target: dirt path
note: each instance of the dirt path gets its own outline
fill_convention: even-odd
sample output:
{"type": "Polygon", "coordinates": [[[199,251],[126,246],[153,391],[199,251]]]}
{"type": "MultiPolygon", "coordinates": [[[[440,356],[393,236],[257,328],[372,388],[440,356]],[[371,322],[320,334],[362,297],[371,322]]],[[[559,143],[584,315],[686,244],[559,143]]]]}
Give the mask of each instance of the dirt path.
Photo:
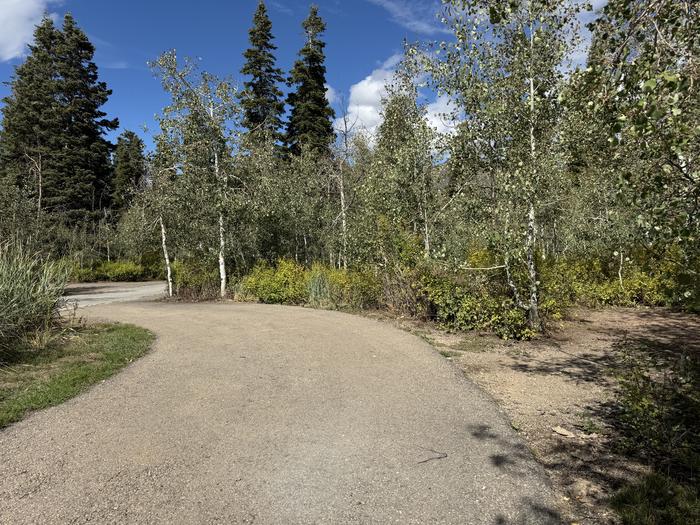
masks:
{"type": "Polygon", "coordinates": [[[121,303],[88,308],[89,316],[140,324],[159,334],[155,350],[110,380],[60,406],[39,412],[0,433],[0,523],[383,523],[537,524],[560,523],[545,474],[491,400],[421,339],[374,320],[339,313],[288,307],[238,304],[121,303]]]}
{"type": "Polygon", "coordinates": [[[648,471],[643,462],[615,452],[614,442],[617,432],[614,405],[618,378],[626,367],[625,354],[650,355],[656,352],[673,355],[700,353],[700,319],[697,315],[677,313],[664,309],[641,309],[609,308],[602,310],[586,310],[572,311],[568,320],[550,326],[551,332],[545,337],[529,342],[503,341],[486,334],[449,333],[431,324],[409,320],[389,321],[424,338],[496,399],[549,474],[564,506],[563,515],[571,522],[587,525],[617,523],[608,501],[621,486],[648,471]]]}

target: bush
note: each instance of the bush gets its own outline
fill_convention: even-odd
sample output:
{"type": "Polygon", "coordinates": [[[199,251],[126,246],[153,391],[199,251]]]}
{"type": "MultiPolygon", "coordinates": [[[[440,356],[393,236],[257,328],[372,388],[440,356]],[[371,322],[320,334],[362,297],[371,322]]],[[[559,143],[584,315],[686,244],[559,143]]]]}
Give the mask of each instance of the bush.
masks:
{"type": "Polygon", "coordinates": [[[364,270],[344,270],[326,267],[316,263],[308,273],[308,302],[311,306],[321,308],[339,308],[364,309],[377,307],[381,304],[382,284],[372,272],[364,270]]]}
{"type": "Polygon", "coordinates": [[[362,309],[377,308],[381,306],[382,302],[382,283],[374,273],[369,270],[355,270],[349,271],[333,270],[331,274],[331,289],[336,291],[336,294],[340,299],[337,306],[344,307],[348,307],[354,309],[362,309]]]}
{"type": "Polygon", "coordinates": [[[696,486],[679,484],[660,474],[650,474],[637,483],[631,484],[625,487],[613,497],[611,502],[613,507],[619,514],[624,525],[683,525],[695,523],[700,523],[700,494],[696,486]]]}
{"type": "Polygon", "coordinates": [[[497,283],[491,283],[487,277],[474,277],[471,283],[458,283],[451,277],[425,273],[421,279],[421,291],[428,303],[429,309],[435,319],[445,327],[460,330],[479,330],[490,331],[504,338],[528,339],[534,335],[528,327],[525,311],[515,305],[511,298],[501,291],[497,283]]]}
{"type": "Polygon", "coordinates": [[[148,268],[142,265],[131,261],[123,260],[117,261],[104,261],[93,265],[89,267],[80,267],[75,264],[72,265],[70,273],[70,280],[76,282],[87,282],[110,281],[118,282],[137,281],[141,281],[156,278],[162,278],[162,269],[158,266],[149,266],[148,268]]]}
{"type": "Polygon", "coordinates": [[[46,260],[35,254],[27,253],[21,246],[5,244],[0,246],[0,349],[7,349],[33,331],[42,328],[48,328],[57,316],[67,279],[67,270],[63,264],[46,260]]]}
{"type": "Polygon", "coordinates": [[[697,471],[700,467],[700,388],[700,360],[692,354],[678,354],[663,347],[660,351],[633,344],[622,348],[623,356],[616,409],[614,413],[615,423],[620,426],[623,434],[619,443],[624,451],[641,455],[678,477],[697,471]]]}
{"type": "Polygon", "coordinates": [[[621,284],[616,269],[604,268],[600,260],[574,261],[560,259],[543,265],[541,271],[545,301],[549,301],[545,310],[558,311],[574,304],[582,304],[588,306],[661,306],[669,303],[669,291],[672,284],[669,277],[662,277],[663,272],[647,272],[636,266],[627,266],[623,271],[623,278],[621,284]]]}
{"type": "Polygon", "coordinates": [[[253,296],[263,303],[278,304],[292,304],[296,305],[306,303],[308,299],[308,289],[307,276],[303,267],[293,261],[285,259],[280,259],[274,268],[265,263],[259,263],[255,266],[250,274],[243,278],[240,286],[244,292],[253,296]]]}
{"type": "Polygon", "coordinates": [[[98,274],[106,276],[106,280],[119,282],[143,280],[146,276],[144,267],[138,264],[128,261],[116,261],[114,262],[105,262],[100,265],[97,270],[98,274]]]}
{"type": "Polygon", "coordinates": [[[200,261],[188,260],[177,260],[172,265],[174,288],[175,294],[184,299],[199,300],[215,299],[219,297],[220,293],[220,278],[218,270],[213,264],[204,264],[200,261]]]}
{"type": "Polygon", "coordinates": [[[337,298],[331,292],[330,275],[332,270],[328,269],[322,265],[318,264],[314,264],[308,275],[308,304],[315,308],[335,308],[338,304],[337,298]]]}

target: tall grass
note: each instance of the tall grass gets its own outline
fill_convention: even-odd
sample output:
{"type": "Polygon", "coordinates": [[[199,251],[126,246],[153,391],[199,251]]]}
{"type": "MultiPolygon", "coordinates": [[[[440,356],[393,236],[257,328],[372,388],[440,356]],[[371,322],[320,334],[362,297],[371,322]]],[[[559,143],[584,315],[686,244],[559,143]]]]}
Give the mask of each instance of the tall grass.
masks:
{"type": "Polygon", "coordinates": [[[65,265],[48,260],[35,253],[29,252],[19,244],[11,243],[0,244],[0,350],[10,350],[17,342],[37,329],[48,329],[57,316],[61,298],[67,281],[67,271],[65,265]]]}

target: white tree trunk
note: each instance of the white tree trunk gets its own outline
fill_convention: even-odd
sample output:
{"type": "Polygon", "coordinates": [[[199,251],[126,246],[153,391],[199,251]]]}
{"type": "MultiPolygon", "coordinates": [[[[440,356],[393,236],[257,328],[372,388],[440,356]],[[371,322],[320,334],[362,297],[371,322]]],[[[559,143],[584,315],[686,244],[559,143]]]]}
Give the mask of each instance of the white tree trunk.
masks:
{"type": "MultiPolygon", "coordinates": [[[[223,213],[224,197],[226,190],[226,181],[221,172],[219,160],[219,155],[215,144],[214,149],[214,162],[215,180],[221,185],[220,190],[219,215],[218,219],[219,239],[219,247],[218,260],[220,280],[220,296],[222,299],[226,297],[227,279],[226,275],[225,254],[226,247],[224,219],[223,213]]],[[[215,122],[214,117],[214,104],[210,101],[209,108],[209,115],[212,121],[212,126],[215,122]]]]}
{"type": "Polygon", "coordinates": [[[429,219],[427,209],[424,209],[423,215],[424,225],[424,256],[427,260],[430,256],[430,234],[429,219]]]}
{"type": "Polygon", "coordinates": [[[539,284],[538,280],[535,255],[537,240],[537,228],[535,204],[535,187],[537,179],[535,130],[535,98],[534,75],[532,64],[534,57],[534,29],[532,21],[532,13],[530,13],[530,29],[529,33],[530,55],[530,76],[529,80],[530,110],[530,124],[529,128],[530,134],[531,176],[530,187],[527,192],[528,198],[528,217],[526,246],[527,250],[527,266],[529,281],[529,294],[528,317],[530,328],[537,330],[541,330],[541,322],[539,314],[538,301],[539,284]]]}
{"type": "Polygon", "coordinates": [[[342,247],[341,260],[343,269],[346,270],[348,266],[347,261],[347,225],[346,204],[346,200],[344,188],[344,176],[342,166],[341,167],[339,177],[339,185],[341,205],[341,217],[342,239],[342,247]]]}
{"type": "Polygon", "coordinates": [[[161,232],[161,240],[162,248],[166,269],[167,280],[168,288],[168,293],[169,297],[173,297],[173,290],[172,275],[171,264],[167,248],[167,242],[166,229],[161,214],[159,220],[161,232]]]}
{"type": "Polygon", "coordinates": [[[226,297],[226,292],[227,282],[225,262],[225,250],[226,246],[225,241],[225,233],[223,213],[219,212],[219,252],[218,257],[220,280],[220,296],[222,299],[226,297]]]}

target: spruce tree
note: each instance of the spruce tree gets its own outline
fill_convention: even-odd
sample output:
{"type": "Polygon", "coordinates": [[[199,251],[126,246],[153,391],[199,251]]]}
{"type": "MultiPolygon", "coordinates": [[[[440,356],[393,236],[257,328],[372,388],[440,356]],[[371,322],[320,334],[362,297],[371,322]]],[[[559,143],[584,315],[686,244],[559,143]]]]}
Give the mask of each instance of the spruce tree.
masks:
{"type": "Polygon", "coordinates": [[[45,205],[43,201],[47,181],[52,181],[56,176],[50,153],[59,147],[60,122],[58,116],[59,102],[55,96],[58,86],[57,59],[54,51],[61,36],[51,19],[47,17],[37,26],[34,35],[34,44],[29,47],[30,53],[25,62],[17,67],[12,81],[8,83],[12,90],[10,95],[4,98],[2,110],[3,119],[0,134],[0,184],[14,186],[35,202],[36,209],[40,215],[45,205]]]}
{"type": "Polygon", "coordinates": [[[97,68],[93,61],[94,48],[71,15],[66,15],[62,30],[57,29],[49,18],[45,18],[35,30],[35,41],[25,62],[17,67],[10,85],[12,93],[3,100],[3,129],[0,142],[0,168],[7,183],[23,188],[36,203],[39,210],[55,214],[68,224],[75,224],[87,218],[95,217],[98,210],[109,203],[109,179],[111,175],[110,155],[111,145],[103,136],[106,131],[116,129],[118,121],[105,119],[106,114],[100,109],[111,93],[103,82],[99,82],[97,68]]]}
{"type": "Polygon", "coordinates": [[[280,129],[282,124],[281,117],[284,111],[284,104],[282,100],[282,93],[277,84],[284,80],[281,70],[275,67],[275,58],[273,53],[277,48],[273,43],[272,27],[264,1],[260,0],[253,19],[253,26],[249,32],[249,36],[251,47],[244,52],[246,62],[240,73],[250,76],[250,80],[244,83],[244,90],[241,98],[244,112],[243,125],[253,134],[259,136],[266,135],[276,139],[281,139],[280,129]]]}
{"type": "Polygon", "coordinates": [[[335,114],[326,97],[325,43],[320,38],[326,27],[324,21],[319,17],[317,6],[312,6],[308,18],[302,23],[307,40],[300,52],[289,79],[289,86],[296,85],[297,89],[288,95],[288,104],[292,107],[286,134],[286,145],[293,154],[299,154],[303,149],[323,154],[328,153],[335,136],[332,123],[335,114]]]}
{"type": "Polygon", "coordinates": [[[144,180],[146,168],[146,160],[144,154],[144,144],[141,138],[134,132],[127,130],[122,133],[118,139],[114,156],[114,174],[112,184],[112,209],[116,211],[123,210],[129,206],[136,192],[144,180]]]}
{"type": "Polygon", "coordinates": [[[57,164],[62,176],[63,189],[61,197],[69,209],[68,218],[78,220],[109,205],[109,181],[111,174],[110,154],[112,146],[103,136],[106,131],[117,129],[119,120],[105,120],[106,114],[100,109],[107,101],[111,93],[104,82],[99,82],[97,66],[93,61],[94,47],[85,34],[76,24],[74,18],[69,14],[64,17],[63,37],[59,42],[58,60],[60,80],[61,113],[63,128],[63,147],[56,155],[57,164]]]}

